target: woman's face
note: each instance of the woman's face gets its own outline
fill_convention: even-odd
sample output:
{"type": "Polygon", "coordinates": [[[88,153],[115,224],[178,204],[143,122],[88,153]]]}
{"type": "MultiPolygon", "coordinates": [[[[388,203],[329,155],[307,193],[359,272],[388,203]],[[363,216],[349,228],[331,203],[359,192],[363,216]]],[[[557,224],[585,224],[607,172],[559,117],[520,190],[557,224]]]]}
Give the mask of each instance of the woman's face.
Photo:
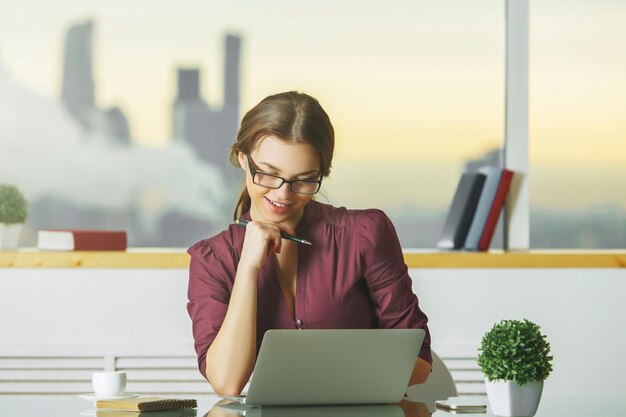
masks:
{"type": "MultiPolygon", "coordinates": [[[[306,180],[318,180],[320,176],[320,158],[314,148],[308,144],[286,142],[274,136],[267,136],[259,141],[250,153],[250,157],[254,168],[259,172],[277,175],[287,180],[297,179],[306,180]]],[[[240,164],[244,169],[246,174],[246,185],[251,198],[251,215],[254,220],[264,220],[284,224],[293,230],[301,218],[305,205],[314,197],[310,195],[305,195],[293,192],[288,183],[283,183],[281,187],[277,189],[266,188],[254,183],[245,154],[240,152],[238,156],[240,164]]]]}

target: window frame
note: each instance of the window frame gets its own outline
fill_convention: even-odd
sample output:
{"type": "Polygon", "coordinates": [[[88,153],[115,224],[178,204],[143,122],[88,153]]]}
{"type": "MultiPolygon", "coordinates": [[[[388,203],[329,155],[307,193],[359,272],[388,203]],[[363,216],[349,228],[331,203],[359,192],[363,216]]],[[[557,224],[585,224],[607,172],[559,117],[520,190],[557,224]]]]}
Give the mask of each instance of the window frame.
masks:
{"type": "Polygon", "coordinates": [[[508,197],[504,209],[503,246],[504,250],[530,250],[530,213],[529,190],[529,154],[528,150],[529,130],[528,118],[529,108],[529,0],[505,0],[505,38],[505,116],[504,167],[515,172],[508,197]]]}

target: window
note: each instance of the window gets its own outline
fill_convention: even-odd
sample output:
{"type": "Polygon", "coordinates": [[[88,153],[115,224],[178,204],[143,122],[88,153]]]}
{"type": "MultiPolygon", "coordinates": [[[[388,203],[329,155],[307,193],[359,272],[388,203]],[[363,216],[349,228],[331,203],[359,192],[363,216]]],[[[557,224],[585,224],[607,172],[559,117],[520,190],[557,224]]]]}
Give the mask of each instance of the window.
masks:
{"type": "Polygon", "coordinates": [[[531,247],[538,248],[626,248],[626,91],[626,3],[611,1],[575,2],[560,0],[532,2],[530,10],[529,125],[529,154],[531,221],[531,247]]]}
{"type": "Polygon", "coordinates": [[[502,147],[504,110],[504,4],[501,0],[418,2],[407,0],[351,2],[321,1],[307,4],[278,1],[255,3],[194,1],[185,5],[149,3],[151,12],[144,20],[137,17],[146,4],[101,2],[85,5],[67,0],[38,6],[32,13],[17,4],[6,7],[0,20],[2,51],[0,86],[4,91],[3,112],[11,123],[0,126],[0,177],[23,188],[32,205],[21,246],[34,246],[37,229],[46,227],[117,228],[128,230],[130,246],[187,246],[224,228],[230,221],[234,197],[240,188],[239,172],[226,164],[227,152],[243,112],[271,93],[298,88],[317,97],[327,110],[336,128],[338,145],[331,178],[325,182],[319,200],[354,208],[377,207],[385,210],[396,224],[403,247],[435,247],[456,185],[466,165],[502,147]]]}

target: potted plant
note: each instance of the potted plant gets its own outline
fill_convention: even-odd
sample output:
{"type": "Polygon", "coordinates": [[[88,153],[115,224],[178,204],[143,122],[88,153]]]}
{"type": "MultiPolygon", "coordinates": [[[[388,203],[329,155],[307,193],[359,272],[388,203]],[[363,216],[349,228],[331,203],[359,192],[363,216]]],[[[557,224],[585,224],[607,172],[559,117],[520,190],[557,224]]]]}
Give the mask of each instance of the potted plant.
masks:
{"type": "Polygon", "coordinates": [[[543,387],[543,382],[549,375],[552,370],[550,351],[550,345],[542,334],[538,325],[528,320],[503,320],[484,335],[479,350],[478,364],[484,373],[488,398],[493,414],[501,416],[534,416],[538,407],[543,387]]]}
{"type": "Polygon", "coordinates": [[[0,184],[0,250],[11,249],[17,248],[17,244],[21,230],[27,216],[27,201],[24,196],[17,187],[10,185],[0,184]]]}

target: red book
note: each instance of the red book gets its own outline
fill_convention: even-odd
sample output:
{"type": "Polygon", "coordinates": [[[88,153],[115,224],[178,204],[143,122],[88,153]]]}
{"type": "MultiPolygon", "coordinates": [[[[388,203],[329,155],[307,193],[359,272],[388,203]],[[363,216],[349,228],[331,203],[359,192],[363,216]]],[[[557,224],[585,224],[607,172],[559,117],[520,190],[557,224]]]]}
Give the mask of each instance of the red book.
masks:
{"type": "Polygon", "coordinates": [[[488,215],[478,246],[479,251],[485,251],[489,248],[500,214],[503,205],[507,195],[513,175],[513,171],[504,169],[502,173],[501,179],[488,215]]]}
{"type": "Polygon", "coordinates": [[[38,249],[42,250],[63,251],[125,251],[127,248],[127,236],[125,231],[94,230],[74,229],[46,229],[38,231],[38,249]]]}

